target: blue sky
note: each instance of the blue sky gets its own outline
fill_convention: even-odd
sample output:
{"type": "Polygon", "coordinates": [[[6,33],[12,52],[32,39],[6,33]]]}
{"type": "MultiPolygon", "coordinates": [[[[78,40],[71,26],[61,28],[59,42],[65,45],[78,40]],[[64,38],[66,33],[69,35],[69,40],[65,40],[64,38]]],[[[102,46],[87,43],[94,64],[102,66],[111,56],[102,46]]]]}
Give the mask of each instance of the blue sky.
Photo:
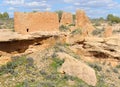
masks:
{"type": "Polygon", "coordinates": [[[8,12],[9,13],[11,17],[13,17],[13,13],[16,11],[24,12],[37,11],[53,11],[53,12],[57,10],[61,10],[69,12],[76,13],[74,12],[78,9],[86,10],[85,11],[89,17],[93,18],[102,17],[106,17],[108,13],[109,14],[113,14],[117,16],[120,16],[120,0],[0,0],[0,11],[1,13],[6,12],[8,12]]]}

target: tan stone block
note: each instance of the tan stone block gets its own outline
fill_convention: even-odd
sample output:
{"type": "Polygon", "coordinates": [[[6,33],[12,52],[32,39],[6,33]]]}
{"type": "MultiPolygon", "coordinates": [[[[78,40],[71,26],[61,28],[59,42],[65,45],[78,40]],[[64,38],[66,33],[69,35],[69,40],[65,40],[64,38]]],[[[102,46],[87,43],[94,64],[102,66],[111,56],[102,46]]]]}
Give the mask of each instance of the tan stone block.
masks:
{"type": "Polygon", "coordinates": [[[68,25],[73,23],[72,13],[71,15],[71,13],[63,12],[62,17],[60,23],[62,25],[68,25]]]}
{"type": "Polygon", "coordinates": [[[47,12],[41,12],[31,13],[27,13],[15,12],[14,15],[14,25],[15,31],[19,33],[24,34],[31,32],[42,31],[46,31],[50,32],[55,31],[59,31],[59,22],[57,13],[47,12]]]}

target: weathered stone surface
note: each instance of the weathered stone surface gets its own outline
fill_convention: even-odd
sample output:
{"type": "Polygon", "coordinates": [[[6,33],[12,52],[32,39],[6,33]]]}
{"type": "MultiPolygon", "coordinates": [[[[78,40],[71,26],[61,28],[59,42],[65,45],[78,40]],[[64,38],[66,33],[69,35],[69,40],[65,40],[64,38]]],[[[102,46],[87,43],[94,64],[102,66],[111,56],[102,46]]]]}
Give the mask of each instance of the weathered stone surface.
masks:
{"type": "Polygon", "coordinates": [[[29,32],[42,31],[49,31],[47,32],[51,31],[49,32],[54,31],[59,31],[59,22],[57,13],[47,12],[41,12],[31,13],[27,13],[15,12],[14,15],[14,27],[16,32],[20,33],[25,34],[29,32]]]}
{"type": "Polygon", "coordinates": [[[104,37],[108,37],[112,36],[112,26],[106,26],[105,28],[104,37]]]}
{"type": "Polygon", "coordinates": [[[93,28],[92,24],[89,19],[86,15],[84,11],[80,10],[77,10],[76,13],[76,27],[82,29],[83,35],[86,36],[90,34],[94,29],[94,26],[93,28]]]}
{"type": "Polygon", "coordinates": [[[84,63],[80,61],[65,53],[57,53],[59,57],[60,58],[65,60],[65,61],[62,65],[62,66],[59,70],[59,72],[63,73],[64,72],[69,75],[76,76],[84,81],[88,84],[94,86],[96,85],[97,81],[96,75],[94,70],[90,67],[88,66],[84,63]]]}
{"type": "Polygon", "coordinates": [[[66,43],[73,44],[78,43],[84,41],[85,38],[81,35],[79,34],[75,34],[77,35],[71,35],[67,36],[66,43]]]}
{"type": "Polygon", "coordinates": [[[3,65],[7,64],[6,63],[11,61],[11,58],[10,57],[2,56],[0,58],[0,66],[3,65]]]}
{"type": "Polygon", "coordinates": [[[62,15],[62,17],[60,23],[62,25],[67,25],[72,24],[73,20],[72,15],[71,13],[64,12],[62,15]]]}

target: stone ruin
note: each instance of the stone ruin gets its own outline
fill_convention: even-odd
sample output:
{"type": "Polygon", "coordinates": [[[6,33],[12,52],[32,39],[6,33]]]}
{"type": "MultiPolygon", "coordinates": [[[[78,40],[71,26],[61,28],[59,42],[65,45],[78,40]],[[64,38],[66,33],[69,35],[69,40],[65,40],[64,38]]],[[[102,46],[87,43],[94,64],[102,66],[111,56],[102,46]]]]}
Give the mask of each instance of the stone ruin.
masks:
{"type": "Polygon", "coordinates": [[[58,31],[59,26],[59,22],[57,13],[47,12],[42,12],[28,13],[15,12],[14,15],[14,27],[16,32],[23,34],[25,34],[29,32],[41,31],[45,31],[49,32],[54,31],[58,31]]]}
{"type": "Polygon", "coordinates": [[[72,13],[71,15],[71,13],[63,12],[62,17],[60,23],[60,25],[68,25],[73,23],[72,13]]]}
{"type": "MultiPolygon", "coordinates": [[[[50,32],[57,31],[58,33],[59,29],[59,26],[62,25],[68,25],[73,23],[73,18],[71,13],[63,12],[62,17],[59,24],[59,21],[57,13],[51,12],[35,12],[35,13],[33,12],[29,13],[15,12],[14,15],[14,25],[15,31],[22,34],[26,34],[30,32],[42,31],[45,32],[45,31],[50,32]]],[[[76,24],[75,28],[80,28],[82,31],[84,35],[85,36],[86,36],[92,32],[94,28],[92,25],[92,24],[89,19],[86,15],[84,11],[78,10],[76,13],[76,21],[75,26],[76,24]]]]}
{"type": "Polygon", "coordinates": [[[108,26],[108,24],[105,28],[104,35],[104,37],[108,37],[112,36],[112,31],[113,33],[112,26],[108,26]]]}
{"type": "Polygon", "coordinates": [[[76,27],[81,29],[83,34],[83,35],[88,36],[86,35],[90,35],[90,34],[94,29],[94,28],[88,17],[86,16],[85,12],[81,10],[77,10],[76,13],[76,27]]]}

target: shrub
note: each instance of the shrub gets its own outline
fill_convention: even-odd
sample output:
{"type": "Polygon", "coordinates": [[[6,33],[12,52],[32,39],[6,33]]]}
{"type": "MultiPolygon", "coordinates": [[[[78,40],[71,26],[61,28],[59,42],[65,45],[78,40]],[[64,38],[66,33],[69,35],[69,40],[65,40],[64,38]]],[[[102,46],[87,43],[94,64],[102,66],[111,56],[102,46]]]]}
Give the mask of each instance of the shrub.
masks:
{"type": "Polygon", "coordinates": [[[47,75],[46,71],[42,69],[42,70],[39,71],[41,75],[47,75]]]}
{"type": "Polygon", "coordinates": [[[70,31],[69,27],[64,25],[61,25],[59,28],[59,30],[65,32],[66,31],[70,31]]]}
{"type": "Polygon", "coordinates": [[[76,29],[70,33],[74,35],[77,34],[82,34],[82,33],[81,29],[76,29]]]}
{"type": "Polygon", "coordinates": [[[95,26],[100,26],[101,25],[98,21],[97,23],[96,21],[95,26]]]}
{"type": "Polygon", "coordinates": [[[26,68],[33,67],[34,66],[34,62],[33,58],[29,57],[29,59],[28,57],[26,61],[27,63],[26,67],[28,67],[26,68]]]}
{"type": "Polygon", "coordinates": [[[0,26],[0,29],[2,29],[2,26],[0,26]]]}
{"type": "Polygon", "coordinates": [[[40,83],[39,83],[37,87],[56,87],[55,84],[56,83],[50,82],[42,82],[40,83]]]}
{"type": "Polygon", "coordinates": [[[14,72],[15,67],[17,67],[17,64],[13,62],[8,62],[7,64],[2,66],[0,69],[0,74],[9,73],[13,74],[14,72]]]}
{"type": "Polygon", "coordinates": [[[118,76],[118,79],[120,79],[120,76],[118,76]]]}
{"type": "Polygon", "coordinates": [[[96,85],[96,87],[108,87],[108,86],[105,82],[105,76],[103,75],[99,76],[97,76],[98,81],[96,85]]]}
{"type": "Polygon", "coordinates": [[[60,60],[59,58],[52,58],[53,62],[51,65],[52,65],[52,67],[56,69],[61,66],[64,62],[64,60],[60,60]]]}
{"type": "Polygon", "coordinates": [[[72,80],[73,82],[76,78],[67,74],[65,74],[63,78],[63,79],[68,80],[72,80]]]}
{"type": "Polygon", "coordinates": [[[104,28],[102,29],[95,29],[92,33],[92,35],[99,35],[103,33],[104,32],[104,28]]]}
{"type": "Polygon", "coordinates": [[[15,71],[13,70],[20,65],[24,64],[25,63],[25,59],[27,58],[24,57],[20,57],[22,58],[12,58],[12,61],[7,63],[7,64],[0,67],[0,75],[4,74],[9,73],[14,75],[15,71]]]}
{"type": "Polygon", "coordinates": [[[114,73],[118,73],[118,71],[115,67],[113,70],[114,73]]]}
{"type": "Polygon", "coordinates": [[[24,84],[22,83],[20,83],[15,86],[16,87],[24,87],[24,84]]]}
{"type": "Polygon", "coordinates": [[[98,71],[101,71],[102,69],[103,68],[99,65],[95,63],[96,64],[89,64],[91,67],[98,71]]]}
{"type": "Polygon", "coordinates": [[[117,65],[116,68],[120,68],[120,65],[117,65]]]}
{"type": "Polygon", "coordinates": [[[23,83],[24,87],[30,87],[29,83],[27,79],[25,79],[23,83]]]}
{"type": "Polygon", "coordinates": [[[75,24],[70,24],[67,26],[75,26],[75,24]]]}

